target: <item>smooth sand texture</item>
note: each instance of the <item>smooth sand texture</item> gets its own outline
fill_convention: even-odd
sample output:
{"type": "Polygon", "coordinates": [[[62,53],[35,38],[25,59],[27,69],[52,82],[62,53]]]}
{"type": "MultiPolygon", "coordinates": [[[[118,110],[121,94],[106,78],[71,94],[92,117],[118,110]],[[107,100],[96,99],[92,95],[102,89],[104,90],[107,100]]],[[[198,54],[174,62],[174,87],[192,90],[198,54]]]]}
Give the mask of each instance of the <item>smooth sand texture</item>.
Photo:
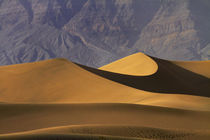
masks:
{"type": "Polygon", "coordinates": [[[152,140],[157,139],[174,139],[172,140],[188,139],[195,140],[199,139],[206,140],[210,139],[210,100],[209,95],[210,91],[209,74],[208,70],[209,66],[209,61],[201,62],[175,62],[163,60],[147,56],[141,53],[137,53],[105,66],[101,70],[75,64],[64,59],[55,59],[31,63],[0,67],[0,139],[22,140],[43,139],[54,139],[52,138],[64,139],[148,139],[152,140]],[[198,66],[204,70],[197,70],[198,66]]]}
{"type": "MultiPolygon", "coordinates": [[[[1,67],[0,70],[0,87],[1,92],[0,101],[5,102],[9,102],[16,103],[14,102],[33,103],[66,103],[73,102],[77,103],[90,102],[135,102],[144,97],[148,96],[143,94],[140,98],[139,91],[108,80],[84,70],[78,66],[64,59],[54,59],[40,62],[10,66],[1,67]]],[[[148,92],[141,91],[141,93],[146,93],[148,92]]]]}
{"type": "Polygon", "coordinates": [[[156,62],[148,56],[142,53],[138,53],[131,55],[116,61],[101,67],[99,69],[108,71],[117,73],[130,75],[143,76],[151,75],[155,73],[158,69],[158,66],[156,62]]]}

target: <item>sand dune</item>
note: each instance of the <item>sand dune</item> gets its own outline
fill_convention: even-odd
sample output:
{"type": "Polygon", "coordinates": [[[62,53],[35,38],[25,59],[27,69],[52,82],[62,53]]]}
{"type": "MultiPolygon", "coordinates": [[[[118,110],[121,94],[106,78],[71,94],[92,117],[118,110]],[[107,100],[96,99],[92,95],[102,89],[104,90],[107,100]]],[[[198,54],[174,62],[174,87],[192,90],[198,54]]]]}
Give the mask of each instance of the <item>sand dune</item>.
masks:
{"type": "MultiPolygon", "coordinates": [[[[136,89],[129,88],[120,84],[111,81],[91,73],[68,61],[64,59],[54,59],[50,60],[32,63],[1,67],[0,70],[0,87],[1,92],[0,101],[5,102],[9,102],[16,103],[14,102],[35,103],[61,103],[76,102],[74,103],[83,102],[135,102],[142,98],[148,96],[143,94],[138,98],[139,94],[136,89]]],[[[141,93],[145,93],[147,92],[142,91],[141,93]]]]}
{"type": "MultiPolygon", "coordinates": [[[[200,132],[206,132],[209,137],[210,122],[209,118],[210,116],[210,112],[198,111],[193,111],[177,109],[139,105],[127,104],[61,104],[57,105],[35,104],[31,104],[27,105],[23,104],[18,104],[14,105],[8,104],[0,105],[0,110],[2,114],[0,117],[0,134],[18,135],[13,133],[17,132],[21,132],[43,128],[56,127],[60,129],[50,129],[38,130],[30,132],[28,134],[39,133],[49,133],[72,134],[73,132],[76,134],[86,134],[91,133],[96,134],[118,136],[125,136],[134,137],[135,133],[139,133],[143,130],[144,137],[152,135],[156,136],[157,133],[163,133],[166,135],[176,134],[178,129],[178,134],[188,134],[193,135],[193,132],[204,135],[200,132]],[[79,125],[79,127],[63,127],[59,127],[66,125],[79,125]],[[99,129],[96,127],[89,125],[100,125],[99,129]],[[127,133],[130,131],[134,131],[133,134],[127,133]],[[86,125],[91,126],[89,127],[85,127],[86,125]],[[149,127],[148,129],[144,127],[149,127]],[[148,133],[144,132],[147,131],[148,133]]],[[[139,137],[143,136],[139,134],[139,137]]],[[[26,133],[22,133],[23,135],[26,133]]]]}
{"type": "MultiPolygon", "coordinates": [[[[90,134],[92,135],[84,134],[25,134],[27,135],[10,136],[6,136],[0,137],[1,138],[5,140],[36,140],[56,140],[54,139],[63,140],[102,140],[100,139],[105,140],[147,140],[149,139],[141,138],[134,138],[124,137],[112,136],[98,135],[90,134]]],[[[203,138],[203,137],[204,136],[200,137],[203,138]]]]}
{"type": "MultiPolygon", "coordinates": [[[[131,71],[130,75],[124,75],[124,73],[120,74],[123,70],[123,67],[128,67],[128,64],[123,62],[119,60],[119,63],[118,62],[117,61],[110,64],[109,63],[109,67],[105,67],[105,70],[96,70],[88,67],[82,66],[83,68],[96,74],[106,78],[122,84],[142,90],[153,92],[182,94],[202,96],[210,97],[210,79],[208,78],[210,61],[198,62],[191,62],[187,66],[188,62],[177,62],[169,61],[151,57],[157,64],[158,68],[157,72],[151,75],[143,76],[138,76],[132,75],[132,71],[131,71]],[[115,69],[115,73],[110,73],[112,69],[112,67],[115,69]],[[199,65],[199,69],[204,69],[202,70],[196,70],[199,65]],[[118,65],[120,63],[119,69],[117,69],[118,65]],[[195,67],[193,64],[196,63],[195,67]],[[118,71],[120,73],[116,73],[118,71]]],[[[137,55],[140,57],[144,56],[140,53],[137,53],[137,54],[129,56],[128,57],[129,61],[133,60],[133,63],[137,63],[136,60],[137,55]]],[[[104,69],[103,67],[99,69],[104,69]]],[[[141,69],[141,67],[138,68],[141,69]]]]}
{"type": "Polygon", "coordinates": [[[64,59],[55,59],[31,63],[6,66],[0,67],[0,138],[5,140],[30,139],[51,139],[55,138],[64,139],[146,139],[152,140],[157,139],[171,139],[175,140],[186,139],[199,139],[206,140],[210,139],[210,97],[209,65],[210,61],[198,62],[179,62],[163,60],[147,56],[141,53],[137,53],[107,65],[99,69],[95,69],[70,62],[64,59]]]}
{"type": "Polygon", "coordinates": [[[209,73],[210,69],[210,61],[173,61],[173,63],[179,66],[195,73],[199,74],[208,78],[210,78],[210,71],[209,73]]]}
{"type": "MultiPolygon", "coordinates": [[[[210,78],[210,71],[209,73],[210,66],[210,62],[209,60],[203,61],[169,61],[160,59],[153,57],[148,56],[140,52],[135,54],[134,54],[118,60],[106,65],[99,68],[101,70],[103,70],[116,73],[131,75],[138,76],[146,76],[154,74],[157,70],[161,68],[161,63],[164,63],[169,62],[178,65],[178,66],[195,73],[206,77],[209,78],[210,78]]],[[[167,67],[168,65],[164,66],[167,67]]]]}
{"type": "Polygon", "coordinates": [[[148,56],[142,53],[137,53],[132,55],[131,55],[111,63],[101,67],[101,68],[98,69],[105,70],[111,72],[123,74],[129,75],[144,76],[151,75],[155,73],[158,69],[158,66],[156,62],[148,56]]]}
{"type": "MultiPolygon", "coordinates": [[[[208,98],[191,96],[181,95],[159,94],[132,88],[113,81],[109,80],[97,75],[87,71],[82,67],[72,63],[64,59],[54,59],[50,60],[32,63],[0,67],[0,87],[1,94],[0,99],[1,102],[16,103],[131,103],[149,105],[163,106],[168,107],[188,109],[199,110],[210,110],[210,99],[208,98]]],[[[120,77],[116,77],[116,81],[124,82],[124,77],[127,83],[128,82],[132,84],[133,79],[129,79],[130,75],[115,74],[120,77]]],[[[148,86],[150,90],[157,86],[155,82],[159,81],[155,81],[146,85],[142,82],[143,86],[148,86]]],[[[107,71],[109,77],[108,78],[112,77],[114,74],[107,71]]],[[[136,78],[144,78],[144,76],[139,76],[136,78]]],[[[99,71],[101,70],[93,69],[95,71],[99,71]]],[[[142,58],[146,55],[141,55],[142,58]]]]}

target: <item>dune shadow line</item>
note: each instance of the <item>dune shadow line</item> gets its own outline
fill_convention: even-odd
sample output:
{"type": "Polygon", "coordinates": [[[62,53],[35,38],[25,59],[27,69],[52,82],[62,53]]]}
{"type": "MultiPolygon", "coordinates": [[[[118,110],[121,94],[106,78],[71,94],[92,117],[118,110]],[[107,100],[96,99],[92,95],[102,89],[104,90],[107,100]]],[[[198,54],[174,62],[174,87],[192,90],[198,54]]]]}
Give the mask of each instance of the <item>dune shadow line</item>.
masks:
{"type": "Polygon", "coordinates": [[[158,71],[152,75],[148,76],[139,76],[125,75],[97,69],[78,64],[77,65],[86,70],[100,76],[119,83],[128,86],[138,89],[153,92],[162,93],[181,94],[194,95],[199,96],[210,97],[210,79],[201,75],[195,73],[176,65],[169,61],[151,57],[158,65],[158,71]]]}

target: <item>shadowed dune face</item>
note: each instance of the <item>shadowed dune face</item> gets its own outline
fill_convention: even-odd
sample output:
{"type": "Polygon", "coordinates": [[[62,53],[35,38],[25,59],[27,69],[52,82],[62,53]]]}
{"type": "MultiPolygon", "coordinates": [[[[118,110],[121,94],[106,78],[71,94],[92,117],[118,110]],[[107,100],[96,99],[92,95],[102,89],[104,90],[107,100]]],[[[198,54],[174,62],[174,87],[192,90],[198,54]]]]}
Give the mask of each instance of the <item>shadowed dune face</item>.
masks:
{"type": "MultiPolygon", "coordinates": [[[[79,65],[89,71],[101,76],[119,83],[139,89],[152,92],[167,93],[185,94],[201,96],[210,97],[210,79],[208,78],[209,74],[208,69],[210,69],[210,61],[200,62],[188,62],[178,62],[168,61],[156,58],[151,58],[157,63],[158,67],[158,68],[157,72],[151,75],[147,76],[142,76],[128,75],[124,75],[124,73],[120,74],[120,73],[114,73],[110,72],[112,68],[112,64],[115,69],[115,72],[118,70],[121,72],[123,71],[123,64],[127,67],[128,67],[127,63],[123,63],[122,61],[119,62],[121,66],[117,69],[116,68],[118,63],[116,62],[109,64],[109,67],[101,68],[99,69],[105,69],[103,70],[98,70],[88,67],[79,65]],[[200,68],[198,69],[203,69],[205,70],[197,70],[198,66],[200,68]],[[198,64],[194,66],[193,65],[194,63],[198,64]]],[[[132,59],[132,54],[131,56],[129,56],[130,61],[133,60],[133,64],[137,61],[135,55],[132,59]]],[[[130,75],[133,72],[131,71],[130,75]]],[[[142,55],[141,53],[138,55],[142,55]]],[[[134,54],[137,55],[139,54],[134,54]]],[[[141,68],[140,66],[139,69],[141,68]]]]}

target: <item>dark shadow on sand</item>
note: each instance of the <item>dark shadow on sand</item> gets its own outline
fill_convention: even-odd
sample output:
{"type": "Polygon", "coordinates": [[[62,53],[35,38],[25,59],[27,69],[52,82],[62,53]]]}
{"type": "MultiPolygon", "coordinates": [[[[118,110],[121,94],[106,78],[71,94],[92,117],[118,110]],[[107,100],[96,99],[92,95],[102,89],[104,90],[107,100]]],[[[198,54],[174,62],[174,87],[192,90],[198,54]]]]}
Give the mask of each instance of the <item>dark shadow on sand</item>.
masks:
{"type": "Polygon", "coordinates": [[[137,76],[125,75],[117,73],[110,72],[93,68],[85,66],[78,64],[77,65],[88,71],[103,77],[122,84],[138,89],[152,92],[165,93],[185,94],[192,95],[210,97],[210,79],[198,74],[192,72],[176,65],[169,61],[156,58],[152,58],[158,65],[158,70],[155,74],[148,76],[137,76]]]}

